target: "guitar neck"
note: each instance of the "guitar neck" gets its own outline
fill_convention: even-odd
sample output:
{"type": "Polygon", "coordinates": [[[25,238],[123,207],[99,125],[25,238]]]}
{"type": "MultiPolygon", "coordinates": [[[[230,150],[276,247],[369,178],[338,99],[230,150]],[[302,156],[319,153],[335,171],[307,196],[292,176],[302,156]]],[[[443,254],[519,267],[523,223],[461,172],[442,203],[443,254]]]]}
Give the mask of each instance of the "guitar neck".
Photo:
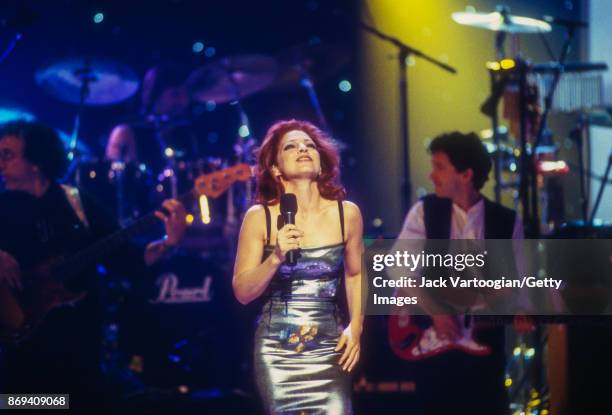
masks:
{"type": "MultiPolygon", "coordinates": [[[[87,268],[98,263],[104,258],[128,243],[134,237],[154,228],[160,222],[153,211],[135,221],[126,227],[98,241],[62,262],[55,270],[54,274],[59,281],[67,281],[83,272],[87,268]]],[[[177,197],[177,198],[183,205],[187,205],[191,200],[194,195],[194,190],[188,192],[177,197]]]]}

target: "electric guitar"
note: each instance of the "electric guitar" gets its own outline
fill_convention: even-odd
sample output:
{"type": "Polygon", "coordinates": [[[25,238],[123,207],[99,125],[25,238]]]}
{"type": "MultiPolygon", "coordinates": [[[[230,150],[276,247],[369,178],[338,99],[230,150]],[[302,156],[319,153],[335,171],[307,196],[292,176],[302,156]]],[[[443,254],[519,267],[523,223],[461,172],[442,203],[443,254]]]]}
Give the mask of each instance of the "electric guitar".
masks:
{"type": "Polygon", "coordinates": [[[455,340],[440,337],[434,327],[430,317],[424,315],[421,324],[414,323],[415,317],[410,315],[390,315],[388,323],[388,337],[391,348],[396,355],[402,359],[410,361],[423,360],[449,351],[454,350],[477,356],[485,356],[491,353],[490,347],[479,343],[474,339],[474,319],[463,316],[458,316],[459,322],[459,334],[455,340]]]}
{"type": "MultiPolygon", "coordinates": [[[[86,296],[86,292],[75,292],[67,290],[64,284],[76,278],[88,269],[118,249],[133,237],[153,227],[159,222],[154,213],[150,213],[124,228],[102,239],[68,258],[56,257],[48,258],[30,269],[22,270],[22,280],[23,290],[16,291],[4,284],[0,285],[0,343],[17,344],[31,335],[52,309],[79,301],[86,296]]],[[[193,189],[176,198],[185,205],[194,197],[204,195],[216,198],[223,194],[235,181],[247,181],[251,176],[251,168],[246,164],[240,164],[208,174],[202,175],[195,179],[193,189]]]]}
{"type": "MultiPolygon", "coordinates": [[[[432,317],[426,315],[412,316],[408,314],[402,315],[389,315],[388,324],[388,338],[391,349],[396,356],[404,360],[411,361],[424,360],[453,350],[476,356],[485,356],[491,354],[491,348],[478,342],[475,338],[475,333],[482,328],[489,328],[506,324],[512,324],[516,317],[512,315],[497,316],[479,315],[468,316],[464,315],[455,316],[459,321],[459,332],[457,338],[450,340],[439,336],[433,325],[432,317]]],[[[608,326],[610,322],[603,319],[599,321],[591,316],[545,315],[529,316],[530,323],[555,324],[584,324],[608,326]]]]}

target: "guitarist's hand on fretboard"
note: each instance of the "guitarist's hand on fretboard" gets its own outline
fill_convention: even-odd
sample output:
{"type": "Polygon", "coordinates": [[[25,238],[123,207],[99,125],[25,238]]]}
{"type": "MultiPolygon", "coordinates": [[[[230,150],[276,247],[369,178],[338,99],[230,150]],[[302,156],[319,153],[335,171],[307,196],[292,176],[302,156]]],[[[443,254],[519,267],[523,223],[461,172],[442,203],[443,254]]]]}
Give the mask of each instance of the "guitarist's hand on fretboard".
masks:
{"type": "Polygon", "coordinates": [[[182,203],[174,199],[167,199],[162,204],[163,209],[155,212],[155,216],[164,222],[166,234],[166,243],[171,246],[176,246],[182,239],[186,229],[186,212],[182,203]]]}
{"type": "Polygon", "coordinates": [[[4,251],[0,250],[0,284],[6,285],[13,289],[22,289],[20,268],[18,263],[14,257],[4,251]]]}

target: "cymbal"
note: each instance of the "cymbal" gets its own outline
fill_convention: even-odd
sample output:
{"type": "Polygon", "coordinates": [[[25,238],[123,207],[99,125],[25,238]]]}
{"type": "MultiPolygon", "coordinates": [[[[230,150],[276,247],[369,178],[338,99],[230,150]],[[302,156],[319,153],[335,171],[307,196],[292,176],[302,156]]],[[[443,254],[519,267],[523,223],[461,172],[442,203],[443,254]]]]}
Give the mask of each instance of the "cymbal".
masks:
{"type": "Polygon", "coordinates": [[[508,13],[501,13],[496,11],[491,13],[465,12],[458,12],[452,13],[452,19],[457,23],[468,26],[486,29],[494,31],[501,31],[509,33],[523,33],[525,34],[550,32],[552,29],[550,24],[542,20],[519,16],[515,16],[508,13]]]}
{"type": "Polygon", "coordinates": [[[283,88],[293,86],[299,86],[304,79],[307,78],[313,81],[321,81],[330,77],[340,71],[340,69],[348,63],[350,56],[346,49],[337,44],[319,43],[312,43],[308,42],[295,45],[277,55],[280,66],[279,74],[275,82],[275,88],[283,88]]]}
{"type": "Polygon", "coordinates": [[[95,58],[90,59],[77,57],[57,61],[37,71],[35,77],[37,84],[50,95],[61,101],[74,104],[80,104],[84,83],[86,87],[84,105],[89,106],[110,105],[126,100],[136,93],[139,87],[139,80],[137,74],[127,65],[109,59],[95,58]]]}
{"type": "Polygon", "coordinates": [[[213,101],[217,103],[223,103],[245,98],[270,86],[277,75],[278,65],[274,58],[263,55],[235,55],[222,58],[202,66],[191,73],[186,83],[187,88],[191,91],[192,99],[201,102],[213,101]]]}

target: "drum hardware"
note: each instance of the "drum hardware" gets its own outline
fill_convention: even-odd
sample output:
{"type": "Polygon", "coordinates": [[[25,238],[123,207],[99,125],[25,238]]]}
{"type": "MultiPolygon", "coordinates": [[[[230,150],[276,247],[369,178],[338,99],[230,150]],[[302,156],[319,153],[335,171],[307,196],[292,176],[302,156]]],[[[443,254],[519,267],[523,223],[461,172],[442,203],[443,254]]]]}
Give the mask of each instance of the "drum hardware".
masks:
{"type": "Polygon", "coordinates": [[[139,88],[139,82],[137,76],[128,66],[111,60],[85,57],[86,58],[71,58],[57,61],[37,71],[35,77],[37,84],[46,92],[53,97],[61,101],[77,105],[73,126],[72,134],[68,148],[68,157],[70,164],[64,177],[64,181],[68,181],[75,171],[79,158],[76,152],[82,115],[85,106],[98,106],[114,104],[125,100],[132,96],[139,88]]]}
{"type": "Polygon", "coordinates": [[[140,83],[135,72],[128,66],[112,60],[97,58],[84,58],[77,57],[57,61],[38,70],[35,75],[36,82],[43,90],[53,97],[63,102],[88,106],[102,106],[116,104],[129,98],[137,92],[140,83]]]}
{"type": "Polygon", "coordinates": [[[195,101],[204,103],[212,101],[218,104],[243,99],[270,86],[277,75],[278,66],[274,58],[263,55],[236,55],[219,59],[198,68],[189,75],[186,85],[195,101]]]}
{"type": "MultiPolygon", "coordinates": [[[[547,117],[551,110],[554,96],[563,69],[579,72],[605,69],[605,65],[595,64],[582,64],[570,65],[565,63],[571,42],[574,37],[576,27],[587,26],[582,22],[575,22],[549,17],[545,20],[565,26],[567,33],[558,61],[538,66],[532,66],[518,55],[514,60],[514,65],[508,66],[509,72],[502,77],[492,73],[504,69],[502,65],[490,67],[492,96],[483,108],[492,119],[493,131],[497,132],[497,121],[496,104],[507,83],[512,83],[518,91],[518,109],[520,148],[520,195],[526,232],[531,237],[538,237],[540,232],[538,200],[537,190],[538,182],[536,152],[531,153],[526,149],[531,136],[534,149],[538,149],[547,134],[547,117]],[[543,76],[547,76],[544,100],[539,99],[537,86],[533,80],[533,75],[541,80],[543,76]],[[542,110],[534,101],[534,95],[541,102],[542,110]]],[[[549,23],[536,19],[511,15],[507,7],[498,6],[497,11],[492,13],[459,12],[452,15],[453,19],[459,24],[496,31],[495,49],[499,60],[504,56],[503,44],[505,33],[515,34],[544,33],[552,31],[549,23]]],[[[568,80],[569,84],[564,88],[575,94],[575,88],[584,88],[587,84],[590,89],[589,93],[579,99],[572,97],[560,97],[570,109],[580,105],[593,106],[600,102],[597,98],[597,82],[592,79],[588,79],[583,76],[578,87],[575,80],[568,80]]],[[[496,153],[495,168],[496,190],[496,198],[499,202],[500,194],[499,181],[501,177],[500,154],[496,153]]],[[[494,134],[494,144],[498,144],[497,134],[494,134]]],[[[567,171],[565,167],[558,172],[567,171]]]]}
{"type": "Polygon", "coordinates": [[[504,6],[498,6],[496,11],[490,13],[468,12],[458,12],[452,13],[452,19],[457,23],[468,26],[485,29],[497,32],[501,32],[513,34],[533,34],[550,32],[552,29],[551,25],[545,21],[527,17],[511,15],[509,9],[504,6]]]}
{"type": "Polygon", "coordinates": [[[154,179],[151,173],[144,164],[104,161],[95,159],[87,161],[82,160],[76,165],[75,180],[83,189],[92,194],[104,204],[106,208],[115,213],[119,224],[123,226],[150,209],[153,200],[152,191],[154,179]]]}
{"type": "MultiPolygon", "coordinates": [[[[187,80],[186,85],[195,101],[206,103],[210,101],[217,103],[231,103],[235,105],[240,119],[240,124],[234,147],[237,162],[253,163],[253,150],[257,142],[252,135],[248,116],[242,105],[241,100],[265,89],[272,85],[278,74],[278,64],[275,58],[263,55],[235,55],[218,59],[199,68],[192,72],[187,80]]],[[[244,186],[243,209],[252,200],[252,186],[248,181],[244,186]]]]}
{"type": "Polygon", "coordinates": [[[548,95],[556,72],[562,75],[558,83],[551,106],[551,110],[559,112],[569,112],[589,110],[603,105],[603,71],[608,70],[608,65],[604,63],[587,63],[579,62],[562,65],[554,63],[532,65],[531,70],[534,74],[538,89],[541,93],[539,106],[544,107],[544,96],[548,95]]]}

